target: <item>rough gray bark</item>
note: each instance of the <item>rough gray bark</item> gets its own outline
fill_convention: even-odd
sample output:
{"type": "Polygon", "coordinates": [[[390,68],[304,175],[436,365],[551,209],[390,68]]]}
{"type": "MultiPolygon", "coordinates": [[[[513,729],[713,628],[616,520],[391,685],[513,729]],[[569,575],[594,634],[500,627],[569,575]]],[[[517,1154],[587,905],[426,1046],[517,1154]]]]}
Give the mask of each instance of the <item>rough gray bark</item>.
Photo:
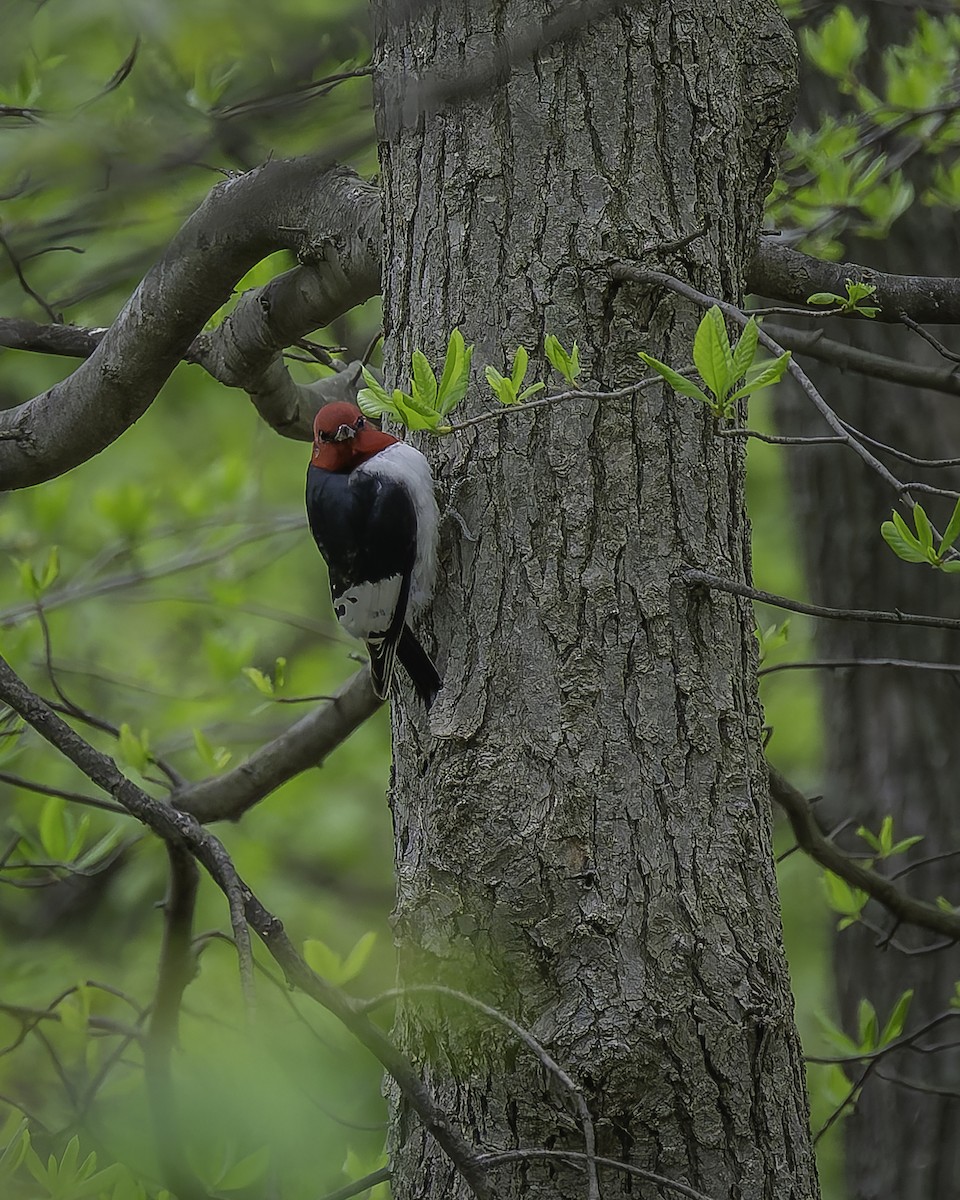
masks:
{"type": "MultiPolygon", "coordinates": [[[[907,861],[955,848],[960,842],[960,814],[956,802],[960,747],[956,731],[958,681],[954,676],[903,670],[826,671],[821,680],[826,758],[824,771],[831,818],[851,818],[876,830],[886,813],[893,816],[898,837],[919,834],[926,838],[907,861]]],[[[958,608],[957,579],[897,560],[878,534],[896,499],[850,455],[830,447],[787,454],[812,598],[829,605],[889,608],[954,616],[958,608]]],[[[957,1088],[960,1054],[901,1055],[884,1064],[865,1085],[855,1115],[844,1121],[850,1200],[922,1200],[954,1194],[960,1174],[960,1105],[956,1100],[890,1082],[889,1075],[935,1088],[957,1088]]],[[[925,458],[960,455],[960,412],[949,398],[819,367],[814,378],[841,417],[877,440],[925,458]]],[[[956,950],[916,958],[877,948],[877,936],[860,926],[837,935],[835,958],[841,1013],[847,1026],[855,1029],[859,998],[868,997],[883,1019],[904,989],[916,989],[907,1031],[947,1006],[957,974],[956,950]]],[[[888,272],[941,274],[959,260],[956,220],[917,206],[898,222],[889,240],[851,241],[846,248],[852,258],[888,272]]],[[[824,658],[893,657],[945,662],[960,662],[960,636],[944,631],[819,622],[816,631],[818,653],[824,658]]],[[[921,340],[906,331],[850,322],[830,334],[857,346],[932,366],[944,364],[921,340]]],[[[877,62],[885,44],[904,38],[914,14],[871,3],[871,51],[877,62]]],[[[956,894],[956,862],[948,858],[910,876],[910,891],[929,900],[956,894]]],[[[822,427],[795,394],[780,407],[784,432],[822,432],[822,427]]],[[[803,91],[803,119],[813,122],[831,101],[813,79],[803,91]]],[[[958,487],[956,471],[927,472],[901,467],[913,477],[945,487],[958,487]]],[[[924,505],[942,529],[953,502],[930,500],[924,505]]],[[[899,928],[895,937],[911,947],[932,938],[899,928]]],[[[886,928],[889,922],[873,907],[868,915],[886,928]]],[[[955,340],[955,331],[931,329],[948,342],[955,340]]]]}
{"type": "MultiPolygon", "coordinates": [[[[435,980],[471,992],[526,1025],[581,1088],[596,1125],[598,1150],[719,1196],[815,1198],[818,1193],[808,1135],[803,1074],[781,944],[757,710],[752,614],[741,600],[686,590],[677,573],[684,562],[749,577],[749,531],[743,510],[743,448],[715,436],[706,412],[664,390],[632,402],[567,404],[477,427],[431,450],[442,495],[441,585],[432,611],[431,642],[447,682],[428,722],[413,700],[394,708],[397,919],[401,985],[435,980]]],[[[377,89],[386,222],[384,267],[388,378],[400,375],[413,347],[435,355],[455,325],[477,346],[475,361],[501,365],[520,342],[535,352],[547,331],[579,344],[588,386],[613,388],[638,377],[638,347],[671,361],[687,357],[699,314],[667,297],[610,281],[603,264],[710,224],[675,267],[703,289],[738,298],[771,164],[790,110],[795,53],[773,4],[676,0],[646,12],[631,4],[514,64],[510,79],[447,109],[417,113],[422,76],[467,77],[494,39],[522,38],[542,15],[532,0],[493,5],[447,0],[404,19],[382,0],[377,89]]],[[[585,1147],[570,1099],[512,1036],[448,999],[401,1001],[396,1030],[456,1124],[489,1149],[585,1147]]],[[[394,1194],[400,1198],[458,1197],[465,1192],[403,1101],[394,1096],[394,1194]]],[[[497,1196],[584,1196],[582,1169],[536,1159],[499,1167],[497,1196]]],[[[604,1170],[603,1197],[637,1194],[643,1185],[604,1170]]],[[[477,383],[468,404],[487,404],[477,383]]]]}

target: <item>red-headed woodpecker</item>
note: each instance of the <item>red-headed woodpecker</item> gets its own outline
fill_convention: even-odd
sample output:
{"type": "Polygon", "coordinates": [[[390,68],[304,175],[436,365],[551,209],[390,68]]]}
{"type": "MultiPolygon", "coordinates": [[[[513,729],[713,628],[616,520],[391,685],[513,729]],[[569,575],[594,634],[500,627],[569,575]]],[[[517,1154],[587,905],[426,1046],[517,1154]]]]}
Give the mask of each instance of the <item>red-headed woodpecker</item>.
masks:
{"type": "Polygon", "coordinates": [[[398,657],[424,702],[429,709],[442,683],[436,668],[406,622],[406,617],[424,605],[431,595],[435,572],[438,515],[429,463],[419,451],[370,424],[355,405],[339,402],[322,407],[315,418],[313,452],[307,475],[306,504],[311,532],[328,566],[334,610],[343,629],[367,644],[375,694],[385,700],[398,657]]]}

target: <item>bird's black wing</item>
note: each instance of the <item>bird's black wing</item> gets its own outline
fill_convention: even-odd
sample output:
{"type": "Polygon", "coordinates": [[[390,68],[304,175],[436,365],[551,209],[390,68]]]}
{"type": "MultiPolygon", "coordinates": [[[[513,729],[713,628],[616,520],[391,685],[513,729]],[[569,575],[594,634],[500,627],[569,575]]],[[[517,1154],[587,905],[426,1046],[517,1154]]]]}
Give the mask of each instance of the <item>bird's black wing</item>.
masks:
{"type": "Polygon", "coordinates": [[[383,699],[387,695],[408,602],[411,576],[416,554],[417,523],[415,509],[407,491],[392,479],[370,472],[332,473],[310,466],[307,479],[307,509],[311,530],[328,567],[335,614],[346,630],[367,643],[375,692],[383,699]]]}

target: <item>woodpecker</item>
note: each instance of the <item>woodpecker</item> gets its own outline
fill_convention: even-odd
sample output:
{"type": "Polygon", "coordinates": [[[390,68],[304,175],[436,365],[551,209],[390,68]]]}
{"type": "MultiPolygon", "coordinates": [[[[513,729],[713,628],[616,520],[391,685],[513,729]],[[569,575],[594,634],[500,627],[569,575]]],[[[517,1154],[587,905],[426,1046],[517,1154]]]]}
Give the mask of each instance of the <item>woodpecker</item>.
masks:
{"type": "Polygon", "coordinates": [[[327,564],[334,611],[344,630],[367,643],[374,691],[381,700],[387,697],[397,657],[406,670],[428,710],[443,683],[437,669],[405,620],[426,604],[432,592],[435,574],[438,515],[429,463],[418,450],[373,426],[353,404],[338,402],[322,407],[315,418],[313,450],[306,481],[306,507],[311,532],[327,564]]]}

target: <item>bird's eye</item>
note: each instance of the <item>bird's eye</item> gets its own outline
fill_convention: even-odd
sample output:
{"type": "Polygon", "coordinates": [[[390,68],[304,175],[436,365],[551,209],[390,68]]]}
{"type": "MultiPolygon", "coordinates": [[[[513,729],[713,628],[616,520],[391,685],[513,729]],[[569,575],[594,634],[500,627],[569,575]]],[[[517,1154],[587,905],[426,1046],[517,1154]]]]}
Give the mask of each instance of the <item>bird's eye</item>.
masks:
{"type": "Polygon", "coordinates": [[[330,434],[326,432],[321,431],[319,437],[322,442],[329,442],[332,440],[330,434]]]}
{"type": "Polygon", "coordinates": [[[366,423],[365,418],[362,416],[358,418],[358,419],[354,428],[358,431],[364,428],[366,423]]]}

